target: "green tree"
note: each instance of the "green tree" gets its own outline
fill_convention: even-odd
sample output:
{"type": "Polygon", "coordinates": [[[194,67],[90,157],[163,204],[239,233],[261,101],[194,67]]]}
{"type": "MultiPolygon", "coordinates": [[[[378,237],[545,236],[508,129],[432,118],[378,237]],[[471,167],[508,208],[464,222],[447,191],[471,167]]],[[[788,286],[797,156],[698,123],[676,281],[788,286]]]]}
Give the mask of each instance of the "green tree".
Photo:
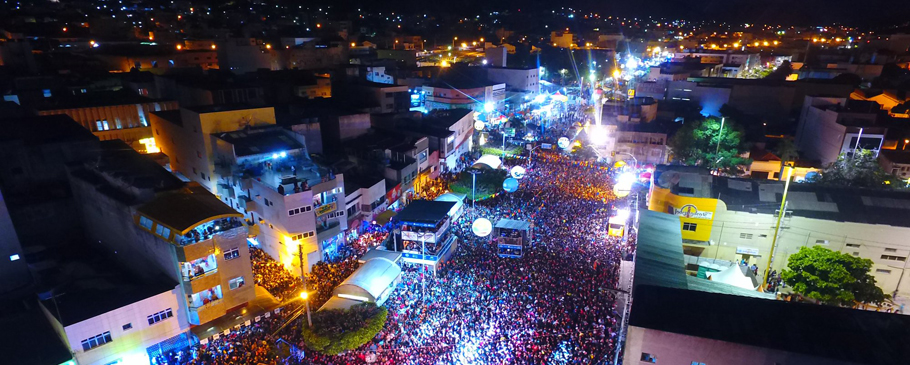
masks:
{"type": "Polygon", "coordinates": [[[786,60],[781,63],[781,65],[776,68],[771,72],[764,77],[764,79],[775,80],[784,80],[793,73],[793,69],[790,61],[786,60]]]}
{"type": "Polygon", "coordinates": [[[751,164],[751,159],[740,157],[748,150],[742,140],[743,134],[742,128],[730,118],[726,119],[721,129],[721,120],[717,118],[707,118],[686,123],[668,142],[673,154],[673,158],[678,162],[687,165],[702,166],[707,168],[718,169],[728,174],[734,174],[742,171],[742,166],[751,164]]]}
{"type": "MultiPolygon", "coordinates": [[[[486,199],[502,190],[502,185],[507,176],[507,171],[499,169],[477,169],[481,172],[476,175],[476,188],[477,200],[481,200],[486,199]]],[[[456,176],[456,181],[450,184],[449,189],[456,193],[465,194],[467,199],[474,200],[472,193],[472,174],[467,171],[472,169],[467,169],[456,176]]]]}
{"type": "Polygon", "coordinates": [[[386,323],[388,312],[386,308],[377,306],[373,303],[361,303],[353,306],[347,310],[334,309],[315,312],[312,316],[313,327],[304,326],[302,334],[305,345],[312,350],[329,355],[335,355],[342,352],[358,348],[376,336],[386,323]]]}
{"type": "Polygon", "coordinates": [[[889,298],[875,283],[875,278],[869,274],[873,264],[871,260],[856,257],[828,249],[820,246],[801,247],[799,251],[789,257],[787,269],[782,270],[781,277],[796,292],[806,297],[814,299],[828,305],[849,306],[854,306],[855,302],[880,304],[889,298]]]}
{"type": "Polygon", "coordinates": [[[799,158],[799,154],[796,146],[792,139],[786,138],[780,140],[775,149],[775,152],[784,164],[788,162],[797,160],[799,158]]]}
{"type": "Polygon", "coordinates": [[[806,182],[824,185],[850,187],[885,189],[896,189],[901,188],[905,185],[895,176],[885,171],[878,162],[872,151],[861,149],[851,156],[842,153],[837,160],[818,174],[810,177],[806,182]]]}

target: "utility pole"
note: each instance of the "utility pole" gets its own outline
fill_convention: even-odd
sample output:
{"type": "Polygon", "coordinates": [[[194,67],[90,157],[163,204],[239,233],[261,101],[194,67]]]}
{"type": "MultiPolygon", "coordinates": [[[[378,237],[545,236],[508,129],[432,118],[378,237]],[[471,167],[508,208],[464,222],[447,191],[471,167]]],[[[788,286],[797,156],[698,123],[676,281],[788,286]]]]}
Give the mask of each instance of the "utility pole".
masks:
{"type": "MultiPolygon", "coordinates": [[[[725,121],[725,117],[722,116],[721,121],[721,125],[719,130],[718,139],[715,152],[715,159],[719,153],[719,146],[721,142],[722,138],[723,129],[725,121]]],[[[715,161],[715,169],[716,167],[717,161],[716,163],[715,161]]]]}
{"type": "Polygon", "coordinates": [[[308,297],[307,279],[304,273],[303,255],[302,248],[302,244],[298,243],[298,251],[300,270],[301,279],[303,283],[303,291],[300,296],[305,302],[307,315],[308,326],[312,328],[312,322],[309,302],[308,297]]]}
{"type": "Polygon", "coordinates": [[[763,281],[767,283],[767,276],[770,272],[771,262],[774,256],[774,252],[780,230],[782,219],[786,212],[788,191],[792,175],[793,167],[787,165],[787,180],[786,180],[783,194],[774,234],[770,251],[769,258],[763,277],[763,281]]]}

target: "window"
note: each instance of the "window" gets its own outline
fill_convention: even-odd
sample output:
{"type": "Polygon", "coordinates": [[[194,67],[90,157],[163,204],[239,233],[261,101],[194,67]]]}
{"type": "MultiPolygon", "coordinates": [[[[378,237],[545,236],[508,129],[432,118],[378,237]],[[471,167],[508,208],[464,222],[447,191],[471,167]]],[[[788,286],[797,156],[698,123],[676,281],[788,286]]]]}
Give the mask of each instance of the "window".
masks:
{"type": "Polygon", "coordinates": [[[891,270],[883,269],[876,269],[876,273],[889,274],[891,273],[891,270]]]}
{"type": "Polygon", "coordinates": [[[816,240],[815,244],[818,245],[828,245],[828,240],[816,240]]]}
{"type": "Polygon", "coordinates": [[[124,331],[128,330],[132,328],[132,324],[130,323],[128,323],[122,326],[123,331],[124,331]]]}
{"type": "Polygon", "coordinates": [[[296,215],[302,213],[308,212],[312,210],[312,206],[303,206],[305,207],[301,207],[293,209],[288,211],[288,215],[291,216],[296,215]]]}
{"type": "Polygon", "coordinates": [[[242,276],[235,278],[229,280],[229,286],[230,290],[233,290],[244,286],[245,282],[244,283],[244,279],[242,276]]]}
{"type": "Polygon", "coordinates": [[[898,250],[891,248],[885,248],[884,251],[887,252],[895,252],[898,250]]]}
{"type": "Polygon", "coordinates": [[[859,256],[859,252],[853,252],[852,254],[855,256],[859,256]]]}
{"type": "Polygon", "coordinates": [[[52,97],[52,93],[50,89],[43,89],[43,96],[46,98],[52,97]]]}
{"type": "Polygon", "coordinates": [[[111,335],[109,331],[103,333],[87,339],[81,341],[82,347],[84,351],[87,351],[110,342],[112,341],[111,335]]]}
{"type": "Polygon", "coordinates": [[[847,242],[846,247],[858,248],[861,246],[858,244],[854,244],[848,243],[847,242]]]}
{"type": "Polygon", "coordinates": [[[271,204],[271,203],[267,198],[263,198],[264,200],[264,202],[266,206],[270,206],[271,204]]]}
{"type": "Polygon", "coordinates": [[[682,230],[684,231],[688,231],[695,232],[697,227],[697,224],[693,223],[683,223],[683,227],[682,230]]]}
{"type": "Polygon", "coordinates": [[[231,260],[235,259],[239,257],[239,249],[237,248],[233,248],[224,252],[224,259],[227,260],[231,260]]]}
{"type": "Polygon", "coordinates": [[[140,226],[141,226],[149,230],[151,230],[153,223],[150,219],[144,216],[140,216],[140,226]]]}
{"type": "Polygon", "coordinates": [[[155,324],[169,318],[173,317],[171,308],[167,309],[151,315],[147,316],[148,324],[151,325],[155,324]]]}
{"type": "Polygon", "coordinates": [[[155,233],[163,238],[168,239],[170,236],[170,229],[160,224],[159,223],[156,227],[155,233]]]}
{"type": "Polygon", "coordinates": [[[889,255],[883,255],[882,254],[881,259],[886,260],[903,261],[901,262],[906,261],[906,257],[895,256],[889,255]]]}
{"type": "Polygon", "coordinates": [[[10,261],[16,261],[20,259],[20,255],[18,254],[14,254],[9,256],[10,261]]]}
{"type": "Polygon", "coordinates": [[[648,353],[642,353],[641,356],[640,360],[644,362],[656,363],[656,357],[648,353]]]}
{"type": "Polygon", "coordinates": [[[753,234],[747,233],[741,233],[740,236],[741,239],[751,239],[753,238],[753,234]]]}
{"type": "Polygon", "coordinates": [[[701,362],[694,361],[690,363],[692,364],[690,365],[706,365],[706,364],[701,362]]]}

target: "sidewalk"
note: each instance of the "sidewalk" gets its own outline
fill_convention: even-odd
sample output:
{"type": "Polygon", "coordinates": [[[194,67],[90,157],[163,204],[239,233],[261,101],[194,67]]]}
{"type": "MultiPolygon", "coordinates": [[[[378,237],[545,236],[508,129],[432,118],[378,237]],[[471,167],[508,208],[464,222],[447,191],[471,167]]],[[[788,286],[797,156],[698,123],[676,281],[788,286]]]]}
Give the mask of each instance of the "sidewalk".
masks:
{"type": "Polygon", "coordinates": [[[220,318],[201,325],[192,327],[191,332],[200,339],[206,339],[216,334],[223,333],[225,329],[230,329],[237,325],[245,323],[247,321],[253,321],[256,316],[260,316],[266,312],[273,310],[281,305],[267,290],[257,285],[255,287],[256,297],[244,307],[235,310],[226,314],[220,318]]]}

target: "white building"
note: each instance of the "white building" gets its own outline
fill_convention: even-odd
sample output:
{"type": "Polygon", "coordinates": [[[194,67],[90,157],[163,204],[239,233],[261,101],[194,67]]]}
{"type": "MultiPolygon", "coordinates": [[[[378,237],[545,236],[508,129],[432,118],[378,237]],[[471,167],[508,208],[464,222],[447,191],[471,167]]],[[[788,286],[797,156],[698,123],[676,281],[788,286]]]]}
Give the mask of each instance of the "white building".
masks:
{"type": "Polygon", "coordinates": [[[539,79],[540,69],[535,67],[533,68],[519,68],[497,67],[487,67],[487,76],[489,80],[498,83],[504,83],[509,91],[532,93],[539,93],[540,88],[539,79]]]}
{"type": "Polygon", "coordinates": [[[267,252],[293,272],[299,272],[301,260],[306,271],[314,264],[333,254],[343,242],[343,233],[347,228],[343,175],[334,173],[315,164],[309,157],[304,137],[279,127],[267,126],[213,134],[215,169],[215,173],[222,199],[243,214],[258,230],[256,241],[267,252]]]}
{"type": "Polygon", "coordinates": [[[840,104],[811,105],[807,103],[799,122],[796,139],[796,143],[801,153],[801,158],[820,161],[823,167],[837,160],[838,156],[844,153],[851,153],[856,148],[871,150],[877,155],[881,149],[888,128],[876,124],[879,107],[877,103],[866,101],[850,100],[840,104]]]}

